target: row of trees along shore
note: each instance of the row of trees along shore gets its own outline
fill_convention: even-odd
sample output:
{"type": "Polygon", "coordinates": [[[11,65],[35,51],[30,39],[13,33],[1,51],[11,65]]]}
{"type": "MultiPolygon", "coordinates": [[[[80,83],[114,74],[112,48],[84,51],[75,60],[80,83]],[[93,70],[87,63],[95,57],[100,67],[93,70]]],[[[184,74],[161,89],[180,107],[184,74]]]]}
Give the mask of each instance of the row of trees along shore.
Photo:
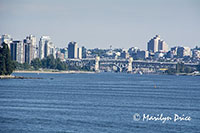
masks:
{"type": "Polygon", "coordinates": [[[49,70],[49,69],[61,71],[62,70],[71,70],[86,71],[90,71],[90,68],[87,66],[79,67],[81,66],[69,66],[66,62],[62,62],[59,58],[55,59],[53,55],[49,55],[49,56],[41,60],[38,58],[32,60],[30,64],[26,63],[20,63],[16,61],[12,61],[10,51],[8,46],[6,43],[2,43],[0,47],[0,75],[9,75],[15,70],[36,70],[45,69],[49,70]]]}
{"type": "Polygon", "coordinates": [[[17,70],[39,70],[44,69],[51,70],[49,69],[54,70],[62,71],[69,70],[86,71],[90,71],[90,68],[85,66],[82,67],[78,66],[70,66],[65,62],[61,61],[59,58],[55,59],[53,55],[50,55],[45,58],[41,60],[42,59],[36,58],[31,61],[31,64],[25,63],[22,64],[15,61],[14,62],[14,68],[17,70]]]}
{"type": "Polygon", "coordinates": [[[198,68],[188,67],[190,66],[185,66],[184,63],[180,62],[176,64],[176,68],[170,68],[166,71],[168,74],[172,74],[187,73],[191,73],[197,70],[198,71],[200,71],[200,64],[196,67],[198,68]]]}

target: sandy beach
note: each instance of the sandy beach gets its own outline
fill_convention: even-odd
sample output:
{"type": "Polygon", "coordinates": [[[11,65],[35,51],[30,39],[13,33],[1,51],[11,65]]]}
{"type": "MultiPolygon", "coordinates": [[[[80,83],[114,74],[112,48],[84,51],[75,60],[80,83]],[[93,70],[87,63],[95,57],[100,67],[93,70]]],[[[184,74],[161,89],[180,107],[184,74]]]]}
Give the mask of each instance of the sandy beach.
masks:
{"type": "Polygon", "coordinates": [[[13,72],[16,73],[48,73],[57,74],[61,74],[66,73],[66,74],[70,73],[68,74],[73,73],[95,73],[97,72],[87,71],[49,71],[51,70],[45,71],[39,71],[41,70],[35,71],[27,71],[21,70],[23,71],[18,70],[13,72]]]}

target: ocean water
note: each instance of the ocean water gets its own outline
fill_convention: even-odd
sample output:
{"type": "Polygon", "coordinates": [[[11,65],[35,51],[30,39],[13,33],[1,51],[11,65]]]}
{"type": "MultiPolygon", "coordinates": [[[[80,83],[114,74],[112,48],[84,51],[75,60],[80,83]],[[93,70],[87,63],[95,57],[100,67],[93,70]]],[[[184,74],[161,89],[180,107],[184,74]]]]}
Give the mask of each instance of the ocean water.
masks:
{"type": "Polygon", "coordinates": [[[170,133],[195,133],[200,132],[200,76],[184,76],[162,75],[138,75],[118,73],[81,74],[27,74],[17,73],[13,75],[33,77],[41,77],[44,79],[8,79],[0,80],[0,132],[3,133],[55,133],[159,133],[163,132],[170,133]],[[167,121],[143,119],[145,115],[153,116],[157,118],[162,115],[165,117],[169,117],[172,119],[167,121]],[[174,121],[174,114],[186,119],[179,121],[181,120],[174,121]],[[186,117],[191,118],[189,121],[186,117]]]}

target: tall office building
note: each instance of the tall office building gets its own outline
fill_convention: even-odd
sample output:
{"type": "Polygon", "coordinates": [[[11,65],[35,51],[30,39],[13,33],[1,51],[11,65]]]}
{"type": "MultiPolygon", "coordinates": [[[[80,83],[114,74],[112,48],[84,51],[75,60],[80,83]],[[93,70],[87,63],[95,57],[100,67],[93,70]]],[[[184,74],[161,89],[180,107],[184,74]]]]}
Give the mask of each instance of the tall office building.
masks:
{"type": "Polygon", "coordinates": [[[78,49],[78,46],[76,42],[70,42],[68,45],[68,58],[73,58],[71,59],[76,58],[78,57],[78,51],[77,53],[78,49]]]}
{"type": "Polygon", "coordinates": [[[147,45],[147,50],[150,52],[154,52],[152,53],[158,52],[158,43],[160,39],[160,36],[159,35],[155,35],[157,36],[153,38],[149,41],[147,45]]]}
{"type": "Polygon", "coordinates": [[[165,43],[166,42],[160,39],[160,35],[156,35],[155,37],[150,40],[147,44],[147,49],[148,51],[153,53],[158,52],[167,52],[168,50],[168,45],[165,43]]]}
{"type": "Polygon", "coordinates": [[[30,64],[33,59],[36,58],[37,53],[36,52],[36,37],[32,35],[30,35],[26,37],[23,42],[24,44],[24,58],[25,62],[30,64]]]}
{"type": "Polygon", "coordinates": [[[33,46],[33,50],[32,55],[33,59],[38,57],[37,54],[37,48],[36,41],[36,37],[32,35],[30,35],[26,38],[30,40],[31,40],[31,45],[33,46]]]}
{"type": "Polygon", "coordinates": [[[24,46],[22,41],[13,41],[10,45],[11,59],[16,61],[20,63],[24,63],[24,46]]]}
{"type": "Polygon", "coordinates": [[[49,42],[50,41],[50,37],[48,36],[43,36],[40,38],[39,45],[39,58],[42,59],[45,57],[45,43],[49,42]]]}
{"type": "Polygon", "coordinates": [[[54,58],[56,58],[56,53],[55,48],[52,42],[51,41],[47,41],[44,46],[45,47],[44,50],[44,57],[46,57],[50,55],[53,55],[54,58]]]}
{"type": "Polygon", "coordinates": [[[39,45],[39,58],[42,59],[52,54],[54,57],[54,59],[56,55],[54,54],[56,54],[54,45],[53,44],[51,41],[51,38],[48,36],[43,36],[40,38],[39,45]]]}
{"type": "Polygon", "coordinates": [[[69,41],[68,48],[68,58],[75,59],[82,59],[82,49],[80,46],[79,48],[77,42],[72,42],[74,41],[70,42],[69,41]]]}

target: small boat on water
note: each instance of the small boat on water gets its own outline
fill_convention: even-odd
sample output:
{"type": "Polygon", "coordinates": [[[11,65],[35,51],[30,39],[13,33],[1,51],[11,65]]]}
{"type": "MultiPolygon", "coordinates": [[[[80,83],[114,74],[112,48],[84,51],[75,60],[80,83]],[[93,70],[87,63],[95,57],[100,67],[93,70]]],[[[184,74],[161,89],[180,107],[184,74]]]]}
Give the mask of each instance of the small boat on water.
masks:
{"type": "Polygon", "coordinates": [[[140,70],[139,73],[140,75],[144,75],[143,74],[140,70]]]}

